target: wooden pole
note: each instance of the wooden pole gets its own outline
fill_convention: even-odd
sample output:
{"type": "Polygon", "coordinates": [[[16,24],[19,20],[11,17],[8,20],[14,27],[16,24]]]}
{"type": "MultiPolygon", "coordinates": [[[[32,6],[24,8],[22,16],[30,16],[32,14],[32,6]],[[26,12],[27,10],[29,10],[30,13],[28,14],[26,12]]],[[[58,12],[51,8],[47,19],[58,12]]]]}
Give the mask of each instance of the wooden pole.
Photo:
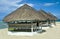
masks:
{"type": "Polygon", "coordinates": [[[31,26],[31,31],[33,34],[33,26],[31,26]]]}
{"type": "Polygon", "coordinates": [[[49,25],[48,19],[47,21],[47,25],[49,25]]]}
{"type": "Polygon", "coordinates": [[[42,23],[40,24],[41,26],[41,33],[42,31],[42,23]]]}
{"type": "Polygon", "coordinates": [[[31,31],[33,34],[33,25],[31,21],[31,31]]]}
{"type": "Polygon", "coordinates": [[[55,19],[54,21],[54,25],[56,26],[55,19]]]}
{"type": "Polygon", "coordinates": [[[37,32],[39,29],[39,21],[37,21],[37,32]]]}

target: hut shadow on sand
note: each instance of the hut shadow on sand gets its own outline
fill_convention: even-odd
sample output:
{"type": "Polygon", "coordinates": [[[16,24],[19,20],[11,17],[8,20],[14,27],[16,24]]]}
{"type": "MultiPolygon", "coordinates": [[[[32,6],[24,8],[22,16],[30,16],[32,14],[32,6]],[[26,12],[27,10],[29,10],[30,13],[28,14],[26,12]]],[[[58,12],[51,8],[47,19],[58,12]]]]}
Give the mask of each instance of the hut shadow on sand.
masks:
{"type": "Polygon", "coordinates": [[[41,27],[46,27],[53,28],[53,26],[49,25],[44,25],[41,27]]]}
{"type": "Polygon", "coordinates": [[[46,31],[47,30],[42,30],[42,32],[40,31],[36,33],[45,33],[46,31]]]}

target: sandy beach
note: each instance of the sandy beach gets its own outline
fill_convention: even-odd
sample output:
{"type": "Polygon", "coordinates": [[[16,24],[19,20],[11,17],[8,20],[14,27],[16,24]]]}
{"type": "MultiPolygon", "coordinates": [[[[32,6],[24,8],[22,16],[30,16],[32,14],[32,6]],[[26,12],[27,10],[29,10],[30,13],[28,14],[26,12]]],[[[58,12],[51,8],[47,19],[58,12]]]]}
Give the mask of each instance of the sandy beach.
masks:
{"type": "Polygon", "coordinates": [[[60,22],[55,23],[58,24],[56,26],[52,28],[46,29],[46,32],[36,34],[32,36],[13,36],[15,35],[12,36],[7,34],[8,32],[8,28],[2,29],[0,29],[0,39],[60,39],[60,22]]]}

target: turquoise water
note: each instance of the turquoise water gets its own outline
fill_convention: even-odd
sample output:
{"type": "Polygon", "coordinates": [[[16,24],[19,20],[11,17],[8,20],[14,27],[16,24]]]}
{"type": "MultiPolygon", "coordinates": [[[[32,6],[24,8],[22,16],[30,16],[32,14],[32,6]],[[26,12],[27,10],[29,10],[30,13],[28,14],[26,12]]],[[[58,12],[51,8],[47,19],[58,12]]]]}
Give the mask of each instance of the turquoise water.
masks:
{"type": "Polygon", "coordinates": [[[56,22],[60,22],[60,19],[56,21],[56,22]]]}
{"type": "Polygon", "coordinates": [[[8,28],[8,25],[2,21],[0,21],[0,29],[8,28]]]}

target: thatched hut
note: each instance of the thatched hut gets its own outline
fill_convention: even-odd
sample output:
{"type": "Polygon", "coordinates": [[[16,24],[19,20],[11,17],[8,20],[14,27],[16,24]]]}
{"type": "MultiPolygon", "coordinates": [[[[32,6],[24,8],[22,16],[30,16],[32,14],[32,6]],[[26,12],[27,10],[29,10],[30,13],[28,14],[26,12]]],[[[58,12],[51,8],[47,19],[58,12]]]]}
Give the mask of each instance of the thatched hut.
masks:
{"type": "Polygon", "coordinates": [[[57,17],[50,13],[45,12],[44,10],[40,10],[39,13],[40,14],[44,15],[47,20],[45,22],[49,24],[47,25],[51,25],[52,21],[55,25],[55,20],[57,20],[57,17]]]}
{"type": "Polygon", "coordinates": [[[18,31],[25,32],[23,31],[27,32],[31,32],[36,31],[38,26],[40,25],[38,24],[42,21],[45,21],[46,19],[43,15],[39,14],[38,13],[35,9],[30,6],[26,4],[24,4],[24,5],[14,11],[5,17],[3,21],[7,23],[9,27],[9,29],[8,27],[9,31],[18,31]]]}
{"type": "Polygon", "coordinates": [[[56,24],[56,22],[55,22],[58,18],[54,15],[52,13],[48,12],[47,15],[49,15],[51,19],[50,22],[54,24],[55,26],[56,24]]]}

